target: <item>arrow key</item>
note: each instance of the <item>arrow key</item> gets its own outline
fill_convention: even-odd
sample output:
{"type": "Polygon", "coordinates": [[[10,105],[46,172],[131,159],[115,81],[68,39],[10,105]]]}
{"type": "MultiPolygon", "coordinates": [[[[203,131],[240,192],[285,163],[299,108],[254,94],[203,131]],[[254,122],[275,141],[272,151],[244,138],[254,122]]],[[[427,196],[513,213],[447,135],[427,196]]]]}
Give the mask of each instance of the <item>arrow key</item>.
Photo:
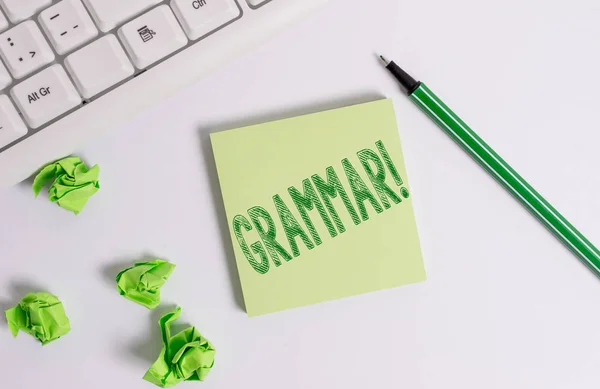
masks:
{"type": "Polygon", "coordinates": [[[55,60],[55,55],[42,34],[39,28],[34,21],[29,20],[18,25],[0,35],[0,56],[15,79],[21,79],[55,60]]]}

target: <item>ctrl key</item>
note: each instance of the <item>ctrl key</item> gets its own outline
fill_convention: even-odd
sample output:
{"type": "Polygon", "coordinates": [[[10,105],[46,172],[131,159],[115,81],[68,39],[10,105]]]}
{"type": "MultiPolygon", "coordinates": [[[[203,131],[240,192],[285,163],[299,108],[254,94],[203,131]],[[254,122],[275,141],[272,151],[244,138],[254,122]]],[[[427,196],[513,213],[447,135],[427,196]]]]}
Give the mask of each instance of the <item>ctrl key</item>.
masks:
{"type": "Polygon", "coordinates": [[[10,100],[6,95],[0,95],[0,148],[4,147],[24,136],[27,134],[27,128],[20,117],[17,111],[10,100]]]}
{"type": "Polygon", "coordinates": [[[31,128],[35,129],[45,124],[72,109],[78,106],[81,102],[80,96],[61,65],[53,65],[15,86],[11,91],[11,95],[31,128]]]}

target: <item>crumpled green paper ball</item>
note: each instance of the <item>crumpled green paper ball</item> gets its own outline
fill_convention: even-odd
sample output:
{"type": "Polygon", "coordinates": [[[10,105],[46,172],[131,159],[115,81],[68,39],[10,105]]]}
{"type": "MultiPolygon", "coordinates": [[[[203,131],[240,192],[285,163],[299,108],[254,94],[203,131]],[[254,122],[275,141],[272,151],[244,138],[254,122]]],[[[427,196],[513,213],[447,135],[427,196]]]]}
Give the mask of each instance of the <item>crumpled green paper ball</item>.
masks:
{"type": "Polygon", "coordinates": [[[45,166],[35,178],[32,186],[36,199],[44,186],[51,183],[48,192],[50,201],[57,203],[60,207],[73,212],[77,215],[83,209],[90,197],[96,193],[99,189],[99,184],[98,179],[100,168],[96,165],[89,170],[79,157],[68,157],[45,166]]]}
{"type": "Polygon", "coordinates": [[[71,329],[69,320],[65,313],[63,305],[57,297],[48,293],[43,292],[41,293],[32,293],[23,298],[19,304],[5,312],[9,328],[15,338],[20,330],[27,333],[41,341],[42,345],[47,344],[67,334],[71,329]]]}
{"type": "Polygon", "coordinates": [[[150,309],[156,308],[160,302],[160,290],[174,270],[175,265],[166,261],[159,259],[153,261],[136,263],[133,267],[124,270],[119,273],[116,278],[119,293],[128,299],[144,306],[150,309]]]}
{"type": "Polygon", "coordinates": [[[175,311],[167,314],[160,319],[159,324],[162,332],[163,346],[158,359],[145,374],[144,379],[162,388],[171,387],[183,381],[203,381],[210,371],[214,364],[215,350],[211,343],[198,332],[195,327],[190,327],[171,337],[171,324],[179,318],[182,309],[178,307],[175,311]]]}

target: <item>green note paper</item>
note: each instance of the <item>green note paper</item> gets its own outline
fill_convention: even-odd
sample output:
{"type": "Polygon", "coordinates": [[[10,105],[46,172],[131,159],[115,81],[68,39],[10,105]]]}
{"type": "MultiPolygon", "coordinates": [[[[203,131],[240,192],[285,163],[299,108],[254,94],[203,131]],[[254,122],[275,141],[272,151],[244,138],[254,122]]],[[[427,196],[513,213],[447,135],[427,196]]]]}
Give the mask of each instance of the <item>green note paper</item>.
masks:
{"type": "Polygon", "coordinates": [[[96,165],[89,170],[79,157],[69,157],[49,164],[42,168],[35,178],[32,187],[36,198],[39,194],[45,185],[51,184],[48,190],[49,200],[56,203],[61,207],[78,215],[87,203],[90,197],[94,195],[100,188],[98,178],[100,168],[96,165]]]}
{"type": "Polygon", "coordinates": [[[65,312],[62,302],[55,296],[49,293],[43,292],[38,293],[31,293],[26,296],[14,307],[5,311],[5,313],[10,331],[15,338],[20,330],[38,339],[43,346],[67,334],[71,329],[69,320],[65,312]]]}
{"type": "Polygon", "coordinates": [[[375,102],[213,134],[211,138],[229,227],[241,281],[248,315],[253,316],[421,281],[426,279],[407,177],[392,100],[382,100],[375,102]]]}
{"type": "Polygon", "coordinates": [[[157,259],[153,261],[137,263],[132,267],[123,270],[116,276],[117,288],[120,294],[126,298],[142,305],[150,309],[156,308],[160,303],[160,291],[162,287],[166,282],[175,268],[175,265],[161,259],[157,259]]]}
{"type": "Polygon", "coordinates": [[[181,313],[181,308],[177,307],[175,311],[164,315],[159,322],[161,330],[163,345],[160,355],[145,374],[144,379],[162,388],[168,388],[176,385],[183,381],[203,381],[210,372],[214,365],[216,351],[211,343],[199,333],[195,327],[188,327],[175,335],[171,334],[171,324],[177,320],[181,313]]]}

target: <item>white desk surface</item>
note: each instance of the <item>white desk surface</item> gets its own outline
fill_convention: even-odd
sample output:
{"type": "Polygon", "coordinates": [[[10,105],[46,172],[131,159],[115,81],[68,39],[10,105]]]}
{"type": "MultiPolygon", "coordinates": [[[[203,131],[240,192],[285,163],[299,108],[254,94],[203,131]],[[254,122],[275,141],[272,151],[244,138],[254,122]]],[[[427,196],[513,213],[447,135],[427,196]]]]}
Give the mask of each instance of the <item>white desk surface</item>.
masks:
{"type": "Polygon", "coordinates": [[[71,334],[44,348],[23,334],[13,341],[5,324],[0,324],[0,387],[60,389],[152,388],[140,378],[161,349],[156,322],[163,309],[153,313],[118,296],[111,278],[126,263],[152,254],[177,262],[178,268],[162,291],[165,304],[177,303],[184,308],[183,319],[196,325],[217,347],[217,364],[205,383],[185,383],[182,388],[260,388],[264,389],[351,388],[491,388],[597,389],[600,381],[600,281],[407,99],[374,58],[381,51],[423,80],[592,241],[600,244],[600,199],[598,106],[600,85],[600,3],[595,0],[551,1],[543,0],[488,2],[477,0],[333,0],[327,9],[251,52],[80,151],[80,155],[102,167],[102,188],[78,218],[41,198],[33,200],[30,188],[22,184],[0,193],[0,304],[6,309],[28,291],[42,288],[61,296],[73,324],[71,334]],[[241,308],[241,294],[222,208],[208,136],[210,132],[382,98],[394,97],[428,274],[427,282],[250,319],[241,308]]]}

